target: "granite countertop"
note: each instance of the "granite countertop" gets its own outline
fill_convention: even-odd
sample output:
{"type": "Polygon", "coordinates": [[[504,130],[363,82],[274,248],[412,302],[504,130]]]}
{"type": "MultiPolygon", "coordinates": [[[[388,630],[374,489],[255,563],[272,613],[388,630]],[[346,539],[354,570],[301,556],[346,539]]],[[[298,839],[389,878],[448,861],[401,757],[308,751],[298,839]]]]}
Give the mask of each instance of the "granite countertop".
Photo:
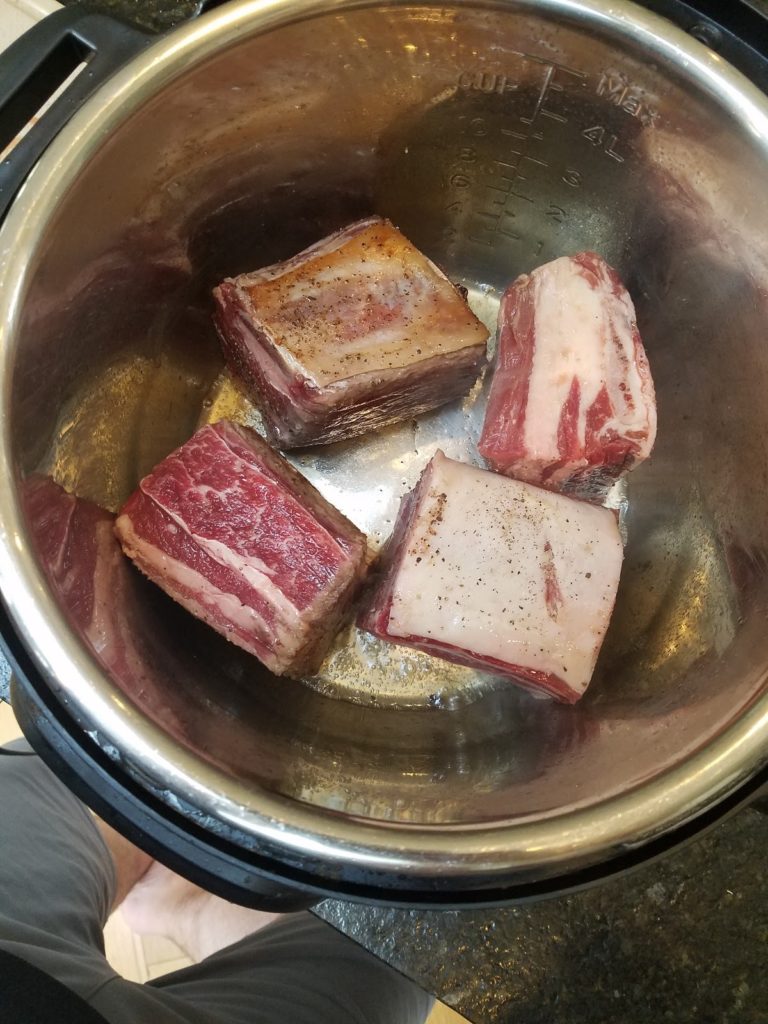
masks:
{"type": "Polygon", "coordinates": [[[634,873],[577,894],[505,909],[449,911],[410,911],[353,906],[339,901],[325,901],[316,911],[323,917],[478,1024],[657,1024],[764,1024],[768,1019],[768,977],[764,969],[768,950],[768,816],[748,808],[702,839],[634,873]]]}
{"type": "MultiPolygon", "coordinates": [[[[768,975],[764,969],[768,947],[768,817],[755,808],[742,811],[700,840],[627,876],[574,895],[504,909],[449,911],[421,911],[375,908],[327,900],[315,912],[476,1022],[529,1024],[648,1024],[669,1021],[682,1024],[764,1024],[768,1019],[768,975]]],[[[200,6],[195,0],[90,0],[90,8],[110,12],[152,31],[163,31],[194,15],[200,6]]],[[[749,0],[754,7],[768,10],[765,0],[749,0]]]]}

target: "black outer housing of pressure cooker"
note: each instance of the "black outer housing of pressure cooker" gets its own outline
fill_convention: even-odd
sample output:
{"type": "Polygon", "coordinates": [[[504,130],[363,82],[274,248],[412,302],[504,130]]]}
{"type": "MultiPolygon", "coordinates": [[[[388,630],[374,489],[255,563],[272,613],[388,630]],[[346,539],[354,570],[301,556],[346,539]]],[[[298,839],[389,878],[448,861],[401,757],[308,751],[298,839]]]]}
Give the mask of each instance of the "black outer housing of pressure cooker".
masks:
{"type": "MultiPolygon", "coordinates": [[[[147,779],[144,784],[114,761],[80,728],[55,690],[37,669],[0,604],[0,642],[13,673],[9,697],[25,737],[56,775],[102,818],[146,852],[203,887],[231,901],[267,910],[286,911],[308,907],[327,895],[390,905],[454,908],[502,905],[559,895],[605,881],[647,863],[698,836],[750,802],[768,810],[768,768],[704,814],[637,849],[620,852],[608,862],[560,877],[525,884],[499,885],[498,889],[444,891],[416,877],[394,894],[363,869],[346,873],[343,880],[328,881],[250,851],[248,837],[178,802],[178,811],[166,805],[147,779]]],[[[110,74],[151,41],[151,37],[117,21],[70,7],[46,18],[0,57],[0,146],[12,138],[74,67],[87,57],[89,74],[80,76],[0,166],[0,219],[29,169],[71,115],[110,74]]],[[[768,94],[768,7],[755,0],[696,0],[695,4],[678,0],[644,0],[643,6],[671,20],[710,47],[768,94]]],[[[210,1],[199,5],[198,13],[219,5],[210,1]]]]}

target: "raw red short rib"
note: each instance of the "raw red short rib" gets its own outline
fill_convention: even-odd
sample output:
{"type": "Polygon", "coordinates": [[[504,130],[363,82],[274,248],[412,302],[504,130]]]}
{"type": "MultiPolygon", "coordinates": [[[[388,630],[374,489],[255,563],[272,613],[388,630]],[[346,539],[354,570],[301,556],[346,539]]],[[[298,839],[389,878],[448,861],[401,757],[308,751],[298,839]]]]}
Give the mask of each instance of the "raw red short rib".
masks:
{"type": "Polygon", "coordinates": [[[467,393],[485,361],[488,331],[473,315],[465,300],[444,274],[387,221],[374,216],[335,233],[289,260],[224,282],[213,292],[217,305],[216,322],[227,363],[260,403],[270,439],[283,448],[330,442],[358,435],[437,407],[467,393]]]}
{"type": "Polygon", "coordinates": [[[415,489],[403,500],[395,529],[384,553],[384,575],[358,625],[381,638],[418,649],[464,665],[509,678],[534,691],[543,692],[570,704],[580,699],[590,680],[615,601],[623,553],[614,512],[448,459],[439,451],[429,463],[415,489]]]}
{"type": "Polygon", "coordinates": [[[544,487],[599,500],[613,481],[650,455],[656,432],[655,394],[648,362],[636,325],[633,302],[615,272],[594,252],[557,259],[518,279],[505,291],[500,308],[498,353],[479,450],[495,471],[544,487]]]}
{"type": "Polygon", "coordinates": [[[126,553],[144,573],[193,614],[260,659],[274,673],[300,677],[316,670],[353,600],[366,570],[366,538],[254,432],[225,421],[203,428],[151,472],[125,504],[114,527],[126,553]]]}
{"type": "Polygon", "coordinates": [[[22,499],[38,557],[61,607],[81,637],[85,639],[98,659],[126,689],[138,687],[147,675],[145,656],[136,638],[132,613],[136,596],[132,574],[114,534],[114,515],[93,503],[68,493],[49,477],[35,474],[25,480],[22,489],[22,499]]]}

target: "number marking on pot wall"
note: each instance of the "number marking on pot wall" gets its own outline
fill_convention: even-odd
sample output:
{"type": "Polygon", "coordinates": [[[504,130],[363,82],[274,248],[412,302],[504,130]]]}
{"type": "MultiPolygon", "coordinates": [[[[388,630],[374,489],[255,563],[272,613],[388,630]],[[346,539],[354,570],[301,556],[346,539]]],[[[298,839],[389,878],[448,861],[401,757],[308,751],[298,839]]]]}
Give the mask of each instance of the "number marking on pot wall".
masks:
{"type": "Polygon", "coordinates": [[[503,69],[467,68],[458,74],[454,87],[462,94],[479,99],[468,108],[476,112],[459,115],[463,135],[453,150],[447,181],[446,212],[451,216],[443,234],[448,245],[465,238],[476,245],[491,248],[501,243],[524,242],[537,256],[545,244],[535,239],[539,230],[546,237],[554,225],[565,225],[569,219],[568,196],[589,184],[593,150],[617,168],[628,161],[632,151],[623,143],[614,114],[589,122],[589,93],[641,123],[645,128],[654,126],[659,116],[650,93],[619,69],[609,68],[592,74],[518,51],[503,69]]]}
{"type": "MultiPolygon", "coordinates": [[[[587,79],[585,72],[523,53],[517,53],[521,65],[519,77],[508,70],[495,72],[469,68],[460,73],[456,84],[461,91],[501,96],[516,94],[527,107],[508,123],[500,125],[483,116],[469,118],[465,125],[466,144],[457,147],[448,186],[450,194],[446,211],[455,211],[456,202],[469,205],[468,238],[477,245],[492,247],[501,240],[521,241],[523,236],[517,222],[521,213],[535,206],[538,213],[551,222],[564,223],[568,211],[561,205],[543,200],[537,195],[536,182],[545,172],[553,173],[547,139],[568,124],[570,117],[562,101],[567,86],[587,79]],[[499,133],[503,139],[503,159],[482,157],[481,139],[499,133]]],[[[582,171],[565,165],[555,172],[560,181],[572,189],[580,188],[583,180],[582,171]]],[[[544,243],[533,241],[534,255],[541,251],[544,243]]]]}

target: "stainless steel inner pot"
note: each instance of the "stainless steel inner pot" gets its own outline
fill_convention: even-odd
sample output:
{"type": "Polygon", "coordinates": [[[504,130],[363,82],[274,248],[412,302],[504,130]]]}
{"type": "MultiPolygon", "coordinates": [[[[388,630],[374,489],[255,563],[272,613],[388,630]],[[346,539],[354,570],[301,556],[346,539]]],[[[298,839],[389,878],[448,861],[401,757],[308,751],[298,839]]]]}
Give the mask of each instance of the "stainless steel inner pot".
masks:
{"type": "MultiPolygon", "coordinates": [[[[506,879],[541,879],[603,860],[658,835],[715,803],[768,760],[768,331],[768,107],[763,96],[715,55],[665,22],[628,3],[564,0],[447,3],[247,2],[228,6],[160,41],[101,89],[55,142],[24,186],[2,231],[2,430],[0,516],[0,586],[20,635],[70,714],[121,765],[177,807],[179,799],[240,831],[245,841],[331,881],[364,866],[395,890],[413,877],[483,889],[506,879]],[[111,594],[131,657],[119,670],[99,643],[85,640],[43,575],[20,498],[27,474],[42,470],[72,491],[115,510],[145,472],[205,420],[228,414],[257,423],[258,415],[226,377],[211,320],[210,290],[221,278],[280,259],[372,210],[385,215],[468,289],[476,310],[492,322],[500,293],[514,276],[558,255],[594,248],[618,268],[633,293],[657,388],[660,432],[654,454],[619,494],[628,540],[618,604],[593,685],[576,708],[538,701],[512,686],[352,636],[343,637],[321,680],[309,685],[273,679],[253,660],[186,615],[136,574],[111,594]]],[[[375,539],[386,535],[399,499],[438,444],[471,460],[483,387],[464,403],[361,442],[296,453],[298,466],[375,539]]]]}

